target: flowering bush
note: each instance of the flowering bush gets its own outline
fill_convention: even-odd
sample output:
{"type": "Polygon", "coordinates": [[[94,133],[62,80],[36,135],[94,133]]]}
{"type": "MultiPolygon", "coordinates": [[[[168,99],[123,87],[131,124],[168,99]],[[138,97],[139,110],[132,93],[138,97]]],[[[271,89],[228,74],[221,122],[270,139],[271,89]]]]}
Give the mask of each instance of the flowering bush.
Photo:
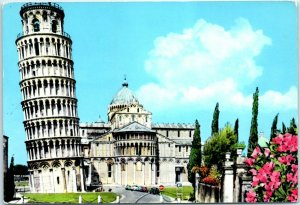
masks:
{"type": "Polygon", "coordinates": [[[251,158],[247,158],[244,162],[249,168],[249,172],[253,177],[252,184],[252,189],[246,193],[246,202],[296,202],[298,198],[298,161],[297,157],[298,145],[298,136],[287,133],[283,135],[280,134],[271,141],[267,148],[256,147],[252,153],[251,158]]]}
{"type": "MultiPolygon", "coordinates": [[[[202,168],[202,172],[203,170],[202,175],[204,176],[202,180],[202,182],[207,184],[214,185],[218,185],[220,184],[220,180],[221,174],[219,173],[216,165],[213,165],[209,170],[208,168],[204,166],[202,168]],[[207,173],[209,172],[209,174],[207,173]],[[208,177],[207,175],[208,174],[208,177]]],[[[201,172],[200,173],[201,175],[201,172]]]]}
{"type": "Polygon", "coordinates": [[[209,172],[209,168],[205,166],[201,166],[200,169],[200,173],[199,171],[201,178],[205,178],[208,174],[209,172]]]}
{"type": "Polygon", "coordinates": [[[204,183],[211,185],[219,185],[219,180],[217,178],[210,176],[205,177],[202,181],[204,183]]]}

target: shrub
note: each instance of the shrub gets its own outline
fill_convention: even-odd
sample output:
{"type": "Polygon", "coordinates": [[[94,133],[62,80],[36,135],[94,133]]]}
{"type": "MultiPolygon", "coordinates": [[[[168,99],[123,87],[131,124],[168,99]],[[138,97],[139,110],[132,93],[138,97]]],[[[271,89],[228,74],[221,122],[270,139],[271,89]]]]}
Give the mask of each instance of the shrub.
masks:
{"type": "Polygon", "coordinates": [[[246,202],[296,202],[298,198],[298,161],[297,157],[298,145],[298,136],[287,133],[283,135],[280,134],[271,141],[267,148],[256,147],[253,151],[251,157],[247,158],[245,161],[249,168],[249,174],[253,176],[252,183],[252,188],[246,195],[246,202]]]}
{"type": "Polygon", "coordinates": [[[218,179],[211,176],[209,176],[205,177],[202,181],[203,183],[216,186],[219,185],[219,180],[218,179]]]}

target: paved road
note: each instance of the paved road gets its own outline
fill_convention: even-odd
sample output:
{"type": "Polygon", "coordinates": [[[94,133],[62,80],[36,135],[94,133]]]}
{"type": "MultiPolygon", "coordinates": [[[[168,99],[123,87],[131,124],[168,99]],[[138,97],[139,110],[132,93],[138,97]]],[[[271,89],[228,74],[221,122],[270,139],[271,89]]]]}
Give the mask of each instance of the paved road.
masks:
{"type": "MultiPolygon", "coordinates": [[[[121,195],[120,202],[121,203],[160,203],[160,196],[158,195],[149,194],[149,193],[135,191],[125,190],[125,188],[121,186],[117,186],[113,187],[109,187],[113,190],[111,191],[114,192],[120,195],[121,195]]],[[[105,189],[107,189],[106,187],[105,189]]]]}

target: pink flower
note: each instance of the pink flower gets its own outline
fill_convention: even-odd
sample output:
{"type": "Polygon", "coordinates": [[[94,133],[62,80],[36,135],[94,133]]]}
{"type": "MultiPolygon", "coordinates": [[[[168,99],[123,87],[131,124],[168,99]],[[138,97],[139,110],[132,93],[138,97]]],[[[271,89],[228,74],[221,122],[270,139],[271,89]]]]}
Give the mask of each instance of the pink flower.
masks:
{"type": "Polygon", "coordinates": [[[280,174],[281,173],[277,171],[273,171],[271,177],[270,175],[270,180],[274,182],[277,182],[281,180],[279,180],[280,174]]]}
{"type": "Polygon", "coordinates": [[[255,176],[253,178],[252,186],[254,187],[258,185],[259,183],[259,178],[255,176]]]}
{"type": "Polygon", "coordinates": [[[298,183],[298,172],[294,173],[295,174],[291,173],[288,173],[287,176],[287,182],[292,182],[292,185],[294,185],[298,183]]]}
{"type": "Polygon", "coordinates": [[[272,143],[273,141],[274,143],[279,145],[282,144],[283,140],[283,135],[279,134],[278,136],[272,139],[272,143]]]}
{"type": "Polygon", "coordinates": [[[252,157],[255,159],[260,155],[261,155],[261,151],[259,147],[256,147],[253,152],[251,156],[252,157]]]}
{"type": "Polygon", "coordinates": [[[288,197],[288,201],[293,202],[297,202],[298,198],[298,189],[294,189],[290,191],[292,192],[291,193],[288,197]]]}
{"type": "Polygon", "coordinates": [[[271,172],[274,168],[274,166],[275,166],[273,162],[267,162],[267,163],[263,165],[262,169],[268,174],[271,174],[271,172]]]}
{"type": "Polygon", "coordinates": [[[287,176],[287,182],[291,182],[293,179],[293,174],[292,173],[288,173],[287,176]]]}
{"type": "Polygon", "coordinates": [[[257,202],[256,193],[255,191],[251,190],[248,192],[247,191],[246,198],[246,202],[253,202],[251,203],[257,202]]]}
{"type": "Polygon", "coordinates": [[[298,172],[298,165],[296,164],[292,164],[292,170],[294,173],[298,172]]]}
{"type": "Polygon", "coordinates": [[[270,202],[270,199],[271,197],[267,195],[264,195],[264,200],[263,198],[264,202],[270,202]]]}
{"type": "Polygon", "coordinates": [[[289,155],[280,157],[278,159],[280,163],[290,165],[292,161],[295,161],[295,159],[290,153],[289,155]]]}
{"type": "Polygon", "coordinates": [[[252,169],[248,171],[251,172],[253,176],[256,176],[257,175],[257,171],[255,169],[252,169]]]}
{"type": "Polygon", "coordinates": [[[280,145],[277,150],[279,152],[287,152],[289,148],[287,145],[280,145]]]}
{"type": "Polygon", "coordinates": [[[245,159],[244,164],[245,162],[248,166],[252,166],[254,162],[254,159],[250,158],[246,158],[248,159],[245,159]]]}
{"type": "Polygon", "coordinates": [[[264,150],[264,154],[267,158],[270,154],[270,149],[269,148],[265,148],[264,150]]]}
{"type": "Polygon", "coordinates": [[[290,143],[290,152],[297,152],[298,150],[298,137],[295,135],[294,135],[291,140],[290,143]]]}

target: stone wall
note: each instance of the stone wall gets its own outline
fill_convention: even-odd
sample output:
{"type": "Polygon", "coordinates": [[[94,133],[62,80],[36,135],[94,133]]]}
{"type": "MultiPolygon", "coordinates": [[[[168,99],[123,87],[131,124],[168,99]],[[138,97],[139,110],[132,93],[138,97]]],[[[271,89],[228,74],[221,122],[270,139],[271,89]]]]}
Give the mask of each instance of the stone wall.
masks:
{"type": "Polygon", "coordinates": [[[196,202],[199,203],[216,203],[221,201],[220,198],[220,187],[216,186],[212,186],[207,184],[201,183],[199,183],[198,186],[198,194],[196,194],[196,202]]]}

